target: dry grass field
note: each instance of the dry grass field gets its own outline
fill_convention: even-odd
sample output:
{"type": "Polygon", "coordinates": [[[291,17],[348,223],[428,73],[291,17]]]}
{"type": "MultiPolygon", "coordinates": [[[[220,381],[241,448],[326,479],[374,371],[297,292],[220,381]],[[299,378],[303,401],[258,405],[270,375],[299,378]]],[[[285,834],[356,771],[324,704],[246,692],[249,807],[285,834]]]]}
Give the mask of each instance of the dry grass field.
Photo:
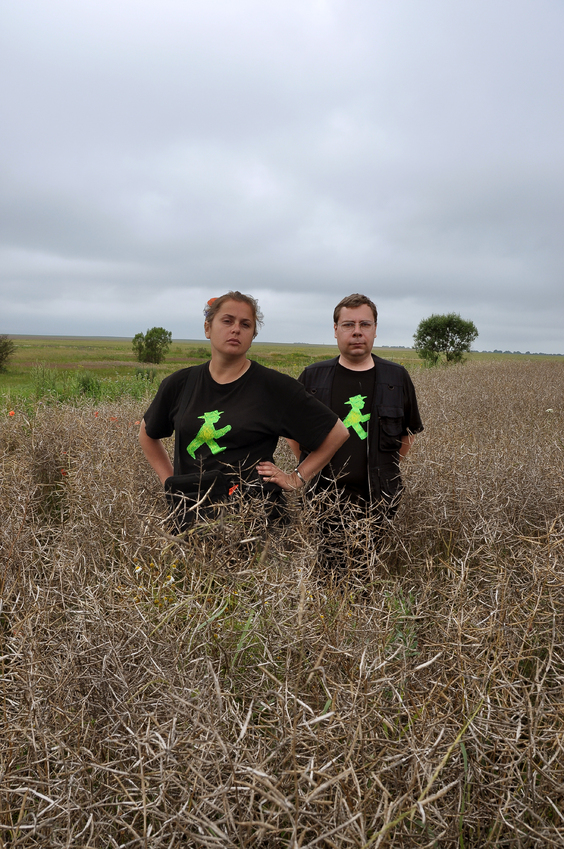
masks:
{"type": "MultiPolygon", "coordinates": [[[[377,542],[362,548],[364,563],[343,561],[351,576],[339,585],[326,584],[317,569],[316,508],[295,497],[293,522],[283,529],[267,526],[256,510],[240,504],[216,523],[199,525],[183,540],[169,534],[160,489],[137,447],[137,425],[146,405],[139,401],[22,406],[0,411],[0,586],[1,590],[0,847],[174,849],[178,847],[441,847],[564,847],[564,366],[561,362],[512,360],[414,372],[425,430],[403,468],[406,487],[399,513],[377,542]]],[[[363,531],[352,520],[346,529],[351,542],[363,531]]]]}

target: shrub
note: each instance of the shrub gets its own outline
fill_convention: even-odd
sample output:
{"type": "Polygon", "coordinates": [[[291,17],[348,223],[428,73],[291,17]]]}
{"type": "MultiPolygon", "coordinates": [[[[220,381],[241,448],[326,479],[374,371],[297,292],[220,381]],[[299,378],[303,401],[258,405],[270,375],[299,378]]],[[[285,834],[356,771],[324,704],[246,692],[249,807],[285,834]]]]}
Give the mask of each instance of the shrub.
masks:
{"type": "Polygon", "coordinates": [[[38,399],[44,399],[47,397],[58,398],[57,373],[55,370],[48,367],[43,363],[37,363],[32,367],[31,376],[33,387],[34,396],[38,399]]]}
{"type": "Polygon", "coordinates": [[[106,377],[100,378],[88,372],[75,373],[67,371],[59,372],[42,364],[36,364],[32,369],[33,395],[35,399],[49,404],[73,402],[90,399],[98,401],[113,401],[128,397],[141,401],[149,394],[154,394],[153,384],[156,374],[156,369],[137,369],[135,376],[122,375],[114,378],[106,377]]]}
{"type": "Polygon", "coordinates": [[[102,385],[99,378],[89,372],[81,372],[76,375],[75,383],[77,394],[96,399],[100,397],[102,389],[102,385]]]}
{"type": "Polygon", "coordinates": [[[15,346],[12,340],[6,335],[0,335],[0,371],[4,370],[8,361],[15,351],[15,346]]]}
{"type": "Polygon", "coordinates": [[[462,362],[464,352],[469,352],[471,344],[478,336],[478,331],[473,322],[464,320],[457,313],[450,313],[445,315],[432,315],[428,318],[421,321],[414,336],[414,347],[419,357],[425,360],[430,365],[436,365],[443,355],[448,363],[455,363],[462,362]]]}
{"type": "Polygon", "coordinates": [[[154,382],[157,372],[155,368],[146,368],[138,367],[135,371],[135,377],[137,380],[146,381],[150,383],[154,382]]]}
{"type": "Polygon", "coordinates": [[[163,361],[172,342],[172,333],[161,327],[154,327],[146,331],[146,334],[141,333],[137,333],[132,341],[132,347],[139,361],[158,364],[163,361]]]}

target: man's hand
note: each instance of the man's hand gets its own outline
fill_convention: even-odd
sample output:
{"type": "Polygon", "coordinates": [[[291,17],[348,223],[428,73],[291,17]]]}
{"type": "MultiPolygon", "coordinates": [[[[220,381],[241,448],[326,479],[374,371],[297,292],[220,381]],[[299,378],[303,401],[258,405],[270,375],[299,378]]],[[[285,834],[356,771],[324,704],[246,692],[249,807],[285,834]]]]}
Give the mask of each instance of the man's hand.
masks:
{"type": "Polygon", "coordinates": [[[401,437],[402,443],[400,448],[399,457],[400,461],[406,457],[414,442],[416,437],[415,434],[406,434],[401,437]]]}

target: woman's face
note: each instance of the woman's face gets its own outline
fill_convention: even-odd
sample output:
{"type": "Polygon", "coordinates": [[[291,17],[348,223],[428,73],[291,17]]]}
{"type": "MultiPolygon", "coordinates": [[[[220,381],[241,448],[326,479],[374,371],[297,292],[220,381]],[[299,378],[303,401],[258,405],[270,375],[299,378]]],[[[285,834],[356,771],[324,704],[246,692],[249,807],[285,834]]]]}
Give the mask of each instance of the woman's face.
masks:
{"type": "Polygon", "coordinates": [[[251,307],[247,303],[228,299],[222,305],[211,323],[205,322],[205,332],[206,338],[210,339],[212,350],[225,355],[238,356],[245,355],[252,343],[255,329],[255,321],[251,307]]]}

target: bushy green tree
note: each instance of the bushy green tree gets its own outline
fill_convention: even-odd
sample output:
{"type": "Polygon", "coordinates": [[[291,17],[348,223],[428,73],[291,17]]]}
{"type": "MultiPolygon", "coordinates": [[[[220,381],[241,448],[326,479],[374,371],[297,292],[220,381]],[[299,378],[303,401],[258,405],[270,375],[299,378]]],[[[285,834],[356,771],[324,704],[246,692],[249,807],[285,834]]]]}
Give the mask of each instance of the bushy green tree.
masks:
{"type": "Polygon", "coordinates": [[[146,334],[141,333],[137,333],[132,341],[132,346],[139,362],[145,362],[157,364],[162,362],[172,342],[172,333],[161,327],[154,327],[146,331],[146,334]]]}
{"type": "Polygon", "coordinates": [[[478,337],[478,331],[473,322],[462,319],[458,313],[448,313],[450,314],[438,315],[434,314],[421,321],[414,336],[414,347],[419,357],[427,361],[428,365],[436,365],[443,356],[447,363],[458,363],[464,360],[464,353],[469,352],[472,342],[478,337]]]}
{"type": "Polygon", "coordinates": [[[0,371],[3,371],[9,359],[13,354],[15,350],[15,346],[12,340],[6,335],[0,335],[0,371]]]}

